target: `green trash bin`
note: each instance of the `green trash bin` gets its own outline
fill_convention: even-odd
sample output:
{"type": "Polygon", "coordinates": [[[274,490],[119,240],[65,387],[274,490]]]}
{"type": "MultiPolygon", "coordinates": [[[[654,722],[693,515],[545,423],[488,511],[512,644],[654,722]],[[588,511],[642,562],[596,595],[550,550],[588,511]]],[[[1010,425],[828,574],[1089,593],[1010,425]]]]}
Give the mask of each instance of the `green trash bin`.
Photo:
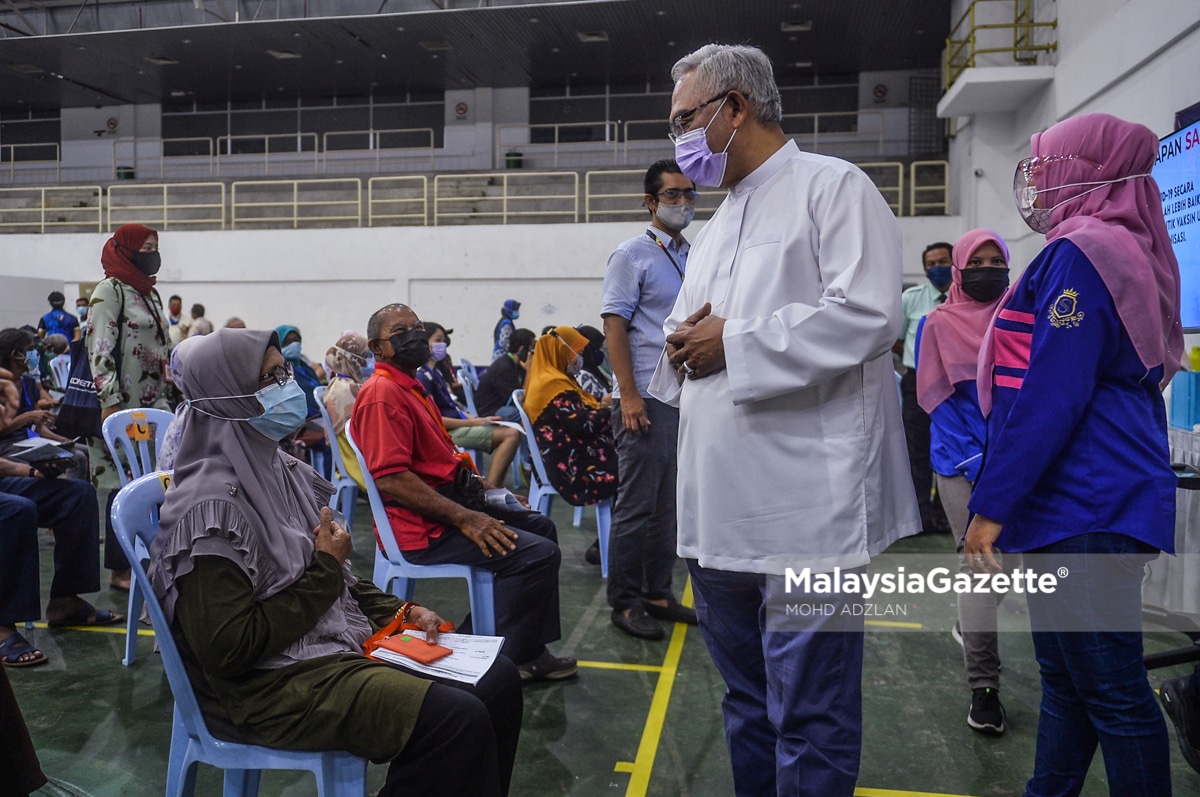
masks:
{"type": "Polygon", "coordinates": [[[505,153],[505,165],[506,169],[519,169],[523,167],[523,153],[519,151],[511,150],[505,153]]]}
{"type": "Polygon", "coordinates": [[[135,179],[135,171],[133,167],[129,166],[118,166],[116,169],[116,179],[121,180],[131,180],[135,179]]]}

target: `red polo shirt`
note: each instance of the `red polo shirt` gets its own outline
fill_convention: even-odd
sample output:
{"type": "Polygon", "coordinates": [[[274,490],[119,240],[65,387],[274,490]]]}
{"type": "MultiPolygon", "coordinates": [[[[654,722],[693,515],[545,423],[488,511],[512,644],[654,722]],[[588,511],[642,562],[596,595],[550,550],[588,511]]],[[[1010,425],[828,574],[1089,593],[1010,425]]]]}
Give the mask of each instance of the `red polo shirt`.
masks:
{"type": "MultiPolygon", "coordinates": [[[[352,416],[353,434],[366,462],[370,477],[377,479],[391,474],[412,471],[432,488],[452,481],[459,462],[455,448],[440,421],[440,414],[419,382],[394,366],[377,360],[374,374],[365,382],[355,399],[352,416]]],[[[401,550],[418,550],[427,548],[431,537],[440,537],[446,524],[425,517],[397,503],[381,491],[391,525],[401,550]]]]}

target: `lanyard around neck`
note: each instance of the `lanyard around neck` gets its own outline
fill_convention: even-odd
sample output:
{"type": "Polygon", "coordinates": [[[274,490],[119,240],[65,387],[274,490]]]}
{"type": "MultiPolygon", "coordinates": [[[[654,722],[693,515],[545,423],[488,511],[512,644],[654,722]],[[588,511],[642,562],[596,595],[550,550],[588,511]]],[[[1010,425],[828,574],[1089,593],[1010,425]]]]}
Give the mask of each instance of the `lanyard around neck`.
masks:
{"type": "Polygon", "coordinates": [[[682,269],[658,236],[649,230],[645,232],[660,248],[668,258],[682,280],[684,279],[684,273],[682,269]]]}

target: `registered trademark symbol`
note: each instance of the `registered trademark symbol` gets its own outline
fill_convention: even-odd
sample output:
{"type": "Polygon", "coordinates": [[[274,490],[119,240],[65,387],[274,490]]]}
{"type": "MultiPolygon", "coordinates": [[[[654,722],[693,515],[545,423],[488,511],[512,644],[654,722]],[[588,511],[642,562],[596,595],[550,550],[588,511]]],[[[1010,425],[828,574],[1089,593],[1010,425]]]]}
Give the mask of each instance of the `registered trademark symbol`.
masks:
{"type": "Polygon", "coordinates": [[[1066,578],[1069,574],[1068,568],[1064,567],[1060,567],[1057,571],[1058,578],[1066,578]]]}

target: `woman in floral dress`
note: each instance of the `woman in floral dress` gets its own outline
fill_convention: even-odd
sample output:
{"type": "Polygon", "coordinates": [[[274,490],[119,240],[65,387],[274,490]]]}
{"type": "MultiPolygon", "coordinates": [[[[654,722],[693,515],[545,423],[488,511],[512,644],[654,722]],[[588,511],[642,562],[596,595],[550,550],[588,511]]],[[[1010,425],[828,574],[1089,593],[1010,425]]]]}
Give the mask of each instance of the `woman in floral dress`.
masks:
{"type": "MultiPolygon", "coordinates": [[[[169,409],[164,375],[170,352],[167,318],[161,299],[154,287],[160,264],[157,232],[145,226],[130,224],[119,228],[103,247],[101,260],[106,277],[97,286],[91,296],[85,336],[93,378],[101,408],[102,420],[122,409],[141,408],[169,409]]],[[[89,446],[94,482],[98,491],[109,491],[105,524],[111,524],[110,511],[120,480],[103,439],[92,439],[89,446]]],[[[104,566],[112,571],[110,585],[119,589],[129,589],[130,569],[109,525],[106,537],[104,566]]]]}

